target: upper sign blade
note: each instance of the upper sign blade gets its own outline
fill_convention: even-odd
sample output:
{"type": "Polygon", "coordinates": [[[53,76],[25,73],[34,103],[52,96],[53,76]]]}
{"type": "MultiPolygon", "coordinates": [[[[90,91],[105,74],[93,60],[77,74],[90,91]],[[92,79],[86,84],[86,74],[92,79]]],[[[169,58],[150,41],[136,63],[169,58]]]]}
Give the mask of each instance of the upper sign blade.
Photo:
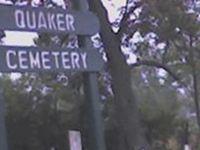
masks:
{"type": "Polygon", "coordinates": [[[82,11],[84,12],[77,11],[60,9],[56,8],[48,8],[50,9],[38,7],[40,8],[38,8],[27,6],[26,7],[22,6],[16,6],[0,5],[0,29],[5,30],[29,31],[32,32],[43,32],[64,33],[73,33],[79,35],[92,35],[99,32],[99,22],[97,17],[92,13],[88,11],[82,11]]]}

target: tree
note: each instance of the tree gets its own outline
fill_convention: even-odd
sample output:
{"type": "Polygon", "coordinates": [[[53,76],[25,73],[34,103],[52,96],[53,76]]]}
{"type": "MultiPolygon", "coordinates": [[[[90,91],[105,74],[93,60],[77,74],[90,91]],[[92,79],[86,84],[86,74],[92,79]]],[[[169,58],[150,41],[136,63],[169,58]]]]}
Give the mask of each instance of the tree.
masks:
{"type": "Polygon", "coordinates": [[[142,124],[145,130],[145,135],[147,139],[149,144],[153,150],[159,147],[162,147],[159,149],[165,148],[169,145],[168,140],[173,139],[178,143],[177,146],[181,145],[180,138],[183,136],[179,132],[182,128],[182,122],[184,122],[185,118],[181,118],[180,113],[182,109],[185,105],[182,104],[182,100],[180,100],[180,94],[177,93],[176,88],[172,86],[168,78],[164,83],[162,77],[157,76],[156,70],[146,67],[142,67],[140,68],[135,68],[133,72],[132,79],[132,84],[134,92],[135,92],[136,98],[139,104],[139,111],[141,116],[142,124]]]}
{"type": "Polygon", "coordinates": [[[115,146],[112,149],[120,150],[125,149],[129,150],[137,148],[140,144],[144,144],[142,137],[142,131],[140,128],[140,122],[138,113],[138,109],[134,94],[131,87],[131,69],[126,62],[126,59],[121,50],[122,37],[126,22],[125,20],[129,17],[129,12],[125,15],[121,22],[120,28],[117,33],[114,33],[111,26],[110,21],[109,23],[107,12],[100,0],[98,1],[88,0],[91,10],[96,13],[100,20],[101,28],[100,34],[108,60],[109,71],[111,75],[112,79],[112,87],[114,94],[114,119],[116,122],[113,129],[114,129],[113,133],[115,133],[113,137],[116,137],[116,141],[111,145],[115,146]]]}
{"type": "Polygon", "coordinates": [[[131,65],[132,67],[143,66],[151,66],[151,67],[164,69],[172,78],[176,82],[172,82],[172,84],[177,82],[179,86],[176,88],[184,89],[185,92],[191,92],[191,96],[193,96],[196,109],[197,118],[197,122],[199,125],[199,101],[198,82],[199,74],[196,67],[200,65],[198,60],[199,56],[198,48],[199,30],[199,23],[196,12],[190,12],[190,8],[188,6],[188,1],[174,0],[163,1],[161,0],[155,0],[127,1],[127,5],[122,10],[122,18],[117,20],[115,24],[119,28],[117,32],[114,32],[108,18],[108,13],[103,5],[100,1],[95,1],[89,0],[90,7],[99,17],[101,25],[101,37],[108,60],[109,71],[112,78],[112,85],[115,98],[114,102],[116,119],[118,125],[117,129],[119,137],[118,142],[119,144],[116,149],[133,149],[134,145],[138,144],[136,138],[139,133],[137,135],[139,120],[137,106],[134,96],[134,94],[130,86],[130,68],[126,62],[126,59],[122,52],[122,48],[123,46],[130,49],[132,48],[132,52],[137,56],[137,62],[131,65]],[[139,34],[143,41],[134,43],[132,40],[135,34],[139,34]],[[131,113],[134,117],[132,119],[131,113]]]}
{"type": "Polygon", "coordinates": [[[77,129],[82,130],[81,118],[83,117],[82,99],[83,99],[81,95],[77,93],[76,89],[65,85],[64,80],[56,79],[52,78],[52,75],[45,76],[32,74],[23,74],[22,77],[14,81],[9,78],[9,76],[4,75],[1,79],[3,84],[4,90],[4,95],[6,102],[6,121],[8,132],[8,136],[9,148],[14,150],[24,150],[29,149],[48,150],[53,147],[59,149],[63,150],[69,148],[67,141],[68,134],[68,130],[77,129]],[[68,107],[63,108],[59,106],[61,103],[68,107]]]}
{"type": "Polygon", "coordinates": [[[143,1],[143,10],[138,19],[142,22],[140,22],[135,24],[136,28],[140,32],[141,36],[145,38],[144,42],[137,43],[137,50],[136,54],[142,59],[133,65],[141,65],[141,64],[154,67],[161,68],[168,72],[181,87],[185,89],[186,92],[189,92],[194,101],[197,119],[198,126],[200,121],[199,102],[198,79],[199,74],[197,68],[200,65],[198,60],[199,56],[198,52],[199,46],[198,42],[199,36],[199,22],[197,17],[198,13],[194,11],[192,12],[189,4],[187,3],[192,1],[187,1],[171,0],[163,2],[158,0],[154,1],[150,1],[146,0],[148,1],[143,1]],[[149,44],[148,39],[154,40],[153,44],[149,44]],[[158,44],[164,44],[164,48],[159,48],[158,44]],[[149,54],[148,54],[143,51],[144,47],[149,54]]]}

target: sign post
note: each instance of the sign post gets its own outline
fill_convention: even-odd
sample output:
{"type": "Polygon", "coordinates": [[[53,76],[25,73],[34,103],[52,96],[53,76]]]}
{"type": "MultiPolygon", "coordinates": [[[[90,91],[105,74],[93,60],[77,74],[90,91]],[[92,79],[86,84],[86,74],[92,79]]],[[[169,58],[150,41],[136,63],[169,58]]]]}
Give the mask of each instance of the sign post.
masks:
{"type": "Polygon", "coordinates": [[[101,114],[99,101],[99,97],[97,79],[97,74],[95,73],[86,73],[84,74],[84,78],[85,84],[84,82],[85,88],[84,86],[85,90],[86,97],[88,112],[88,120],[87,118],[88,124],[88,128],[89,126],[88,132],[89,140],[88,142],[89,150],[106,150],[105,142],[104,137],[104,132],[103,127],[101,114]]]}
{"type": "MultiPolygon", "coordinates": [[[[97,76],[97,72],[91,72],[87,73],[84,73],[84,87],[85,95],[88,111],[87,113],[88,117],[87,121],[89,129],[87,130],[89,139],[88,140],[88,146],[89,150],[106,150],[106,146],[104,138],[104,132],[101,113],[100,108],[100,103],[99,99],[100,97],[98,89],[97,76]]],[[[79,46],[82,46],[88,48],[88,49],[93,47],[92,44],[92,42],[89,36],[84,36],[86,37],[81,36],[80,38],[79,36],[79,46]]],[[[74,0],[76,8],[81,11],[88,11],[88,5],[87,0],[74,0]]]]}
{"type": "MultiPolygon", "coordinates": [[[[7,143],[6,131],[5,120],[5,107],[3,95],[3,90],[0,84],[0,150],[8,150],[7,143]]],[[[1,85],[1,80],[0,83],[1,85]]]]}

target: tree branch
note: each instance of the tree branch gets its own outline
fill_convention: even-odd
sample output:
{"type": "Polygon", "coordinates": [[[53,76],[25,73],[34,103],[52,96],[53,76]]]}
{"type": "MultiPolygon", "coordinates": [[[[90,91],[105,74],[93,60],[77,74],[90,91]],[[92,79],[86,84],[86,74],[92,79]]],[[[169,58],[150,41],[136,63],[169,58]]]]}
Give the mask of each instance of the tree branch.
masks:
{"type": "Polygon", "coordinates": [[[177,74],[174,73],[169,67],[164,64],[151,60],[141,60],[131,65],[132,68],[143,66],[149,66],[153,67],[160,68],[164,69],[174,80],[180,83],[185,86],[184,83],[183,84],[177,74]]]}
{"type": "Polygon", "coordinates": [[[127,0],[127,2],[125,8],[125,12],[122,19],[121,20],[120,24],[119,25],[119,29],[117,33],[117,34],[120,38],[124,32],[127,28],[128,22],[128,20],[131,14],[133,14],[135,10],[136,9],[141,6],[141,3],[140,2],[136,3],[134,7],[131,7],[129,10],[128,7],[129,0],[127,0]]]}

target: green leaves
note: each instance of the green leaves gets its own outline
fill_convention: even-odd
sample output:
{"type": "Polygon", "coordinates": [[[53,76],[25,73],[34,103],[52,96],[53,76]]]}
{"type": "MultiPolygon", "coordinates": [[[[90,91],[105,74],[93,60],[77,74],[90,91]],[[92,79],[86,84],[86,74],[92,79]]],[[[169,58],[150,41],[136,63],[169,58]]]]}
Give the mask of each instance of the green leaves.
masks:
{"type": "Polygon", "coordinates": [[[6,102],[6,120],[8,132],[8,136],[9,146],[11,150],[18,149],[20,150],[24,148],[31,150],[37,149],[39,150],[50,149],[51,147],[55,147],[61,149],[67,149],[67,135],[69,129],[80,129],[81,108],[82,104],[82,98],[76,90],[70,86],[66,86],[63,82],[63,85],[56,77],[61,75],[47,74],[40,75],[32,74],[23,74],[21,78],[13,81],[9,77],[5,75],[1,78],[4,89],[4,94],[6,102]],[[65,110],[59,109],[58,104],[65,108],[65,110]],[[63,105],[61,104],[66,103],[63,105]]]}

